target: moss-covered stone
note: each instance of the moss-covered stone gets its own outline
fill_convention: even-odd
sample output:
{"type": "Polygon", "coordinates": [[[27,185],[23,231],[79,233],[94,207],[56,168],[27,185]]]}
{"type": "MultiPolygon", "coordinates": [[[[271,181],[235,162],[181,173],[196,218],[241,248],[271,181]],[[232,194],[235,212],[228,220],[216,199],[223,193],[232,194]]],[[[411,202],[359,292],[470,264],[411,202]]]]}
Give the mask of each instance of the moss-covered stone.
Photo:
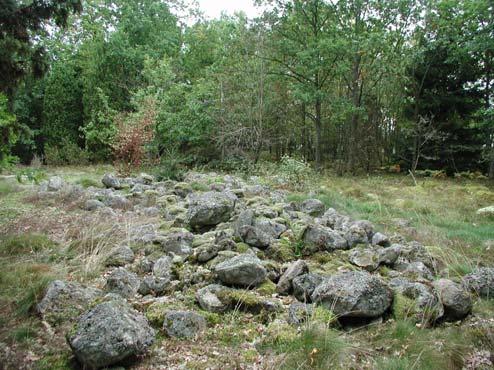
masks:
{"type": "Polygon", "coordinates": [[[270,296],[276,292],[276,284],[274,284],[271,280],[267,280],[261,284],[257,289],[257,292],[261,294],[266,296],[270,296]]]}
{"type": "Polygon", "coordinates": [[[237,242],[236,245],[236,249],[235,247],[236,252],[241,253],[246,253],[250,248],[251,247],[247,244],[242,242],[237,242]]]}

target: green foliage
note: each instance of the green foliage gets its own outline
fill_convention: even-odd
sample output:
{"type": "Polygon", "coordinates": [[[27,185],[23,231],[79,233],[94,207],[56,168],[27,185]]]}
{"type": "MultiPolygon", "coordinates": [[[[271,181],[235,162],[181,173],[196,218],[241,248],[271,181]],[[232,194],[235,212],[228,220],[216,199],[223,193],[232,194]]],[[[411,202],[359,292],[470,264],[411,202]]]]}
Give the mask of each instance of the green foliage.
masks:
{"type": "Polygon", "coordinates": [[[46,144],[44,150],[46,164],[51,166],[72,165],[87,165],[90,160],[90,155],[88,151],[79,147],[76,143],[71,141],[68,139],[63,138],[59,144],[52,144],[54,145],[46,144]]]}
{"type": "Polygon", "coordinates": [[[7,106],[8,99],[4,94],[0,93],[0,171],[11,164],[15,161],[15,157],[11,156],[11,150],[14,145],[17,141],[19,137],[19,129],[16,123],[16,117],[9,112],[7,106]]]}
{"type": "Polygon", "coordinates": [[[18,182],[22,184],[27,182],[28,183],[32,183],[38,185],[44,180],[48,177],[45,171],[41,169],[33,168],[29,167],[16,171],[16,178],[18,182]]]}
{"type": "Polygon", "coordinates": [[[314,174],[314,173],[309,164],[302,159],[298,159],[288,156],[283,156],[280,163],[278,170],[279,170],[279,174],[285,181],[296,189],[303,189],[314,174]]]}

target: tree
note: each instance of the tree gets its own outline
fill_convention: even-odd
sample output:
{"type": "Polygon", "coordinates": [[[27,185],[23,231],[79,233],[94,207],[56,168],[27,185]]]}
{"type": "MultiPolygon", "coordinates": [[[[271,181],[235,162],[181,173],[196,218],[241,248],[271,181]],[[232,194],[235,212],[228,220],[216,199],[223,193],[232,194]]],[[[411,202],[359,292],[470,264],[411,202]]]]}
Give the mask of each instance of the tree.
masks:
{"type": "Polygon", "coordinates": [[[36,36],[45,31],[51,19],[58,26],[64,26],[70,13],[79,11],[83,8],[80,0],[56,0],[44,1],[36,0],[28,4],[14,0],[0,0],[0,90],[12,96],[14,88],[22,77],[27,74],[41,75],[46,69],[44,61],[44,50],[36,41],[36,36]]]}

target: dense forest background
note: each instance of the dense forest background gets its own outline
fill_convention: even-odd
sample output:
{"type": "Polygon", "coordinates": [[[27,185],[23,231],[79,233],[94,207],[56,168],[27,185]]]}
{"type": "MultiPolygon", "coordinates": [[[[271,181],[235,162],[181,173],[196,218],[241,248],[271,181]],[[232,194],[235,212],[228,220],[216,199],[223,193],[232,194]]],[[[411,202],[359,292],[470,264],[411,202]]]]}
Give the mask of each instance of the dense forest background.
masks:
{"type": "Polygon", "coordinates": [[[480,171],[494,178],[494,2],[490,0],[354,0],[258,1],[266,10],[261,18],[248,20],[244,14],[206,21],[194,6],[171,0],[92,0],[28,1],[0,0],[0,161],[3,166],[16,160],[28,165],[33,159],[56,165],[117,161],[131,165],[179,163],[186,166],[206,164],[226,169],[289,156],[306,160],[319,169],[329,167],[340,173],[357,173],[390,166],[404,170],[435,169],[451,174],[463,171],[480,171]]]}

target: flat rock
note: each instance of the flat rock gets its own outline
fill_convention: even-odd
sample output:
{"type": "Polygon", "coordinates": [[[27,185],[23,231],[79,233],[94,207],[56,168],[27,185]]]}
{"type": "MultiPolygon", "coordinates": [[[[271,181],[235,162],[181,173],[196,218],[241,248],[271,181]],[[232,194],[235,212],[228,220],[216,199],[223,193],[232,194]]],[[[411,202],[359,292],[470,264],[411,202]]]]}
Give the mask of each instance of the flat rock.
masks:
{"type": "Polygon", "coordinates": [[[267,272],[262,263],[256,256],[249,254],[241,254],[218,264],[214,269],[218,277],[224,284],[245,287],[255,287],[265,280],[267,272]]]}

